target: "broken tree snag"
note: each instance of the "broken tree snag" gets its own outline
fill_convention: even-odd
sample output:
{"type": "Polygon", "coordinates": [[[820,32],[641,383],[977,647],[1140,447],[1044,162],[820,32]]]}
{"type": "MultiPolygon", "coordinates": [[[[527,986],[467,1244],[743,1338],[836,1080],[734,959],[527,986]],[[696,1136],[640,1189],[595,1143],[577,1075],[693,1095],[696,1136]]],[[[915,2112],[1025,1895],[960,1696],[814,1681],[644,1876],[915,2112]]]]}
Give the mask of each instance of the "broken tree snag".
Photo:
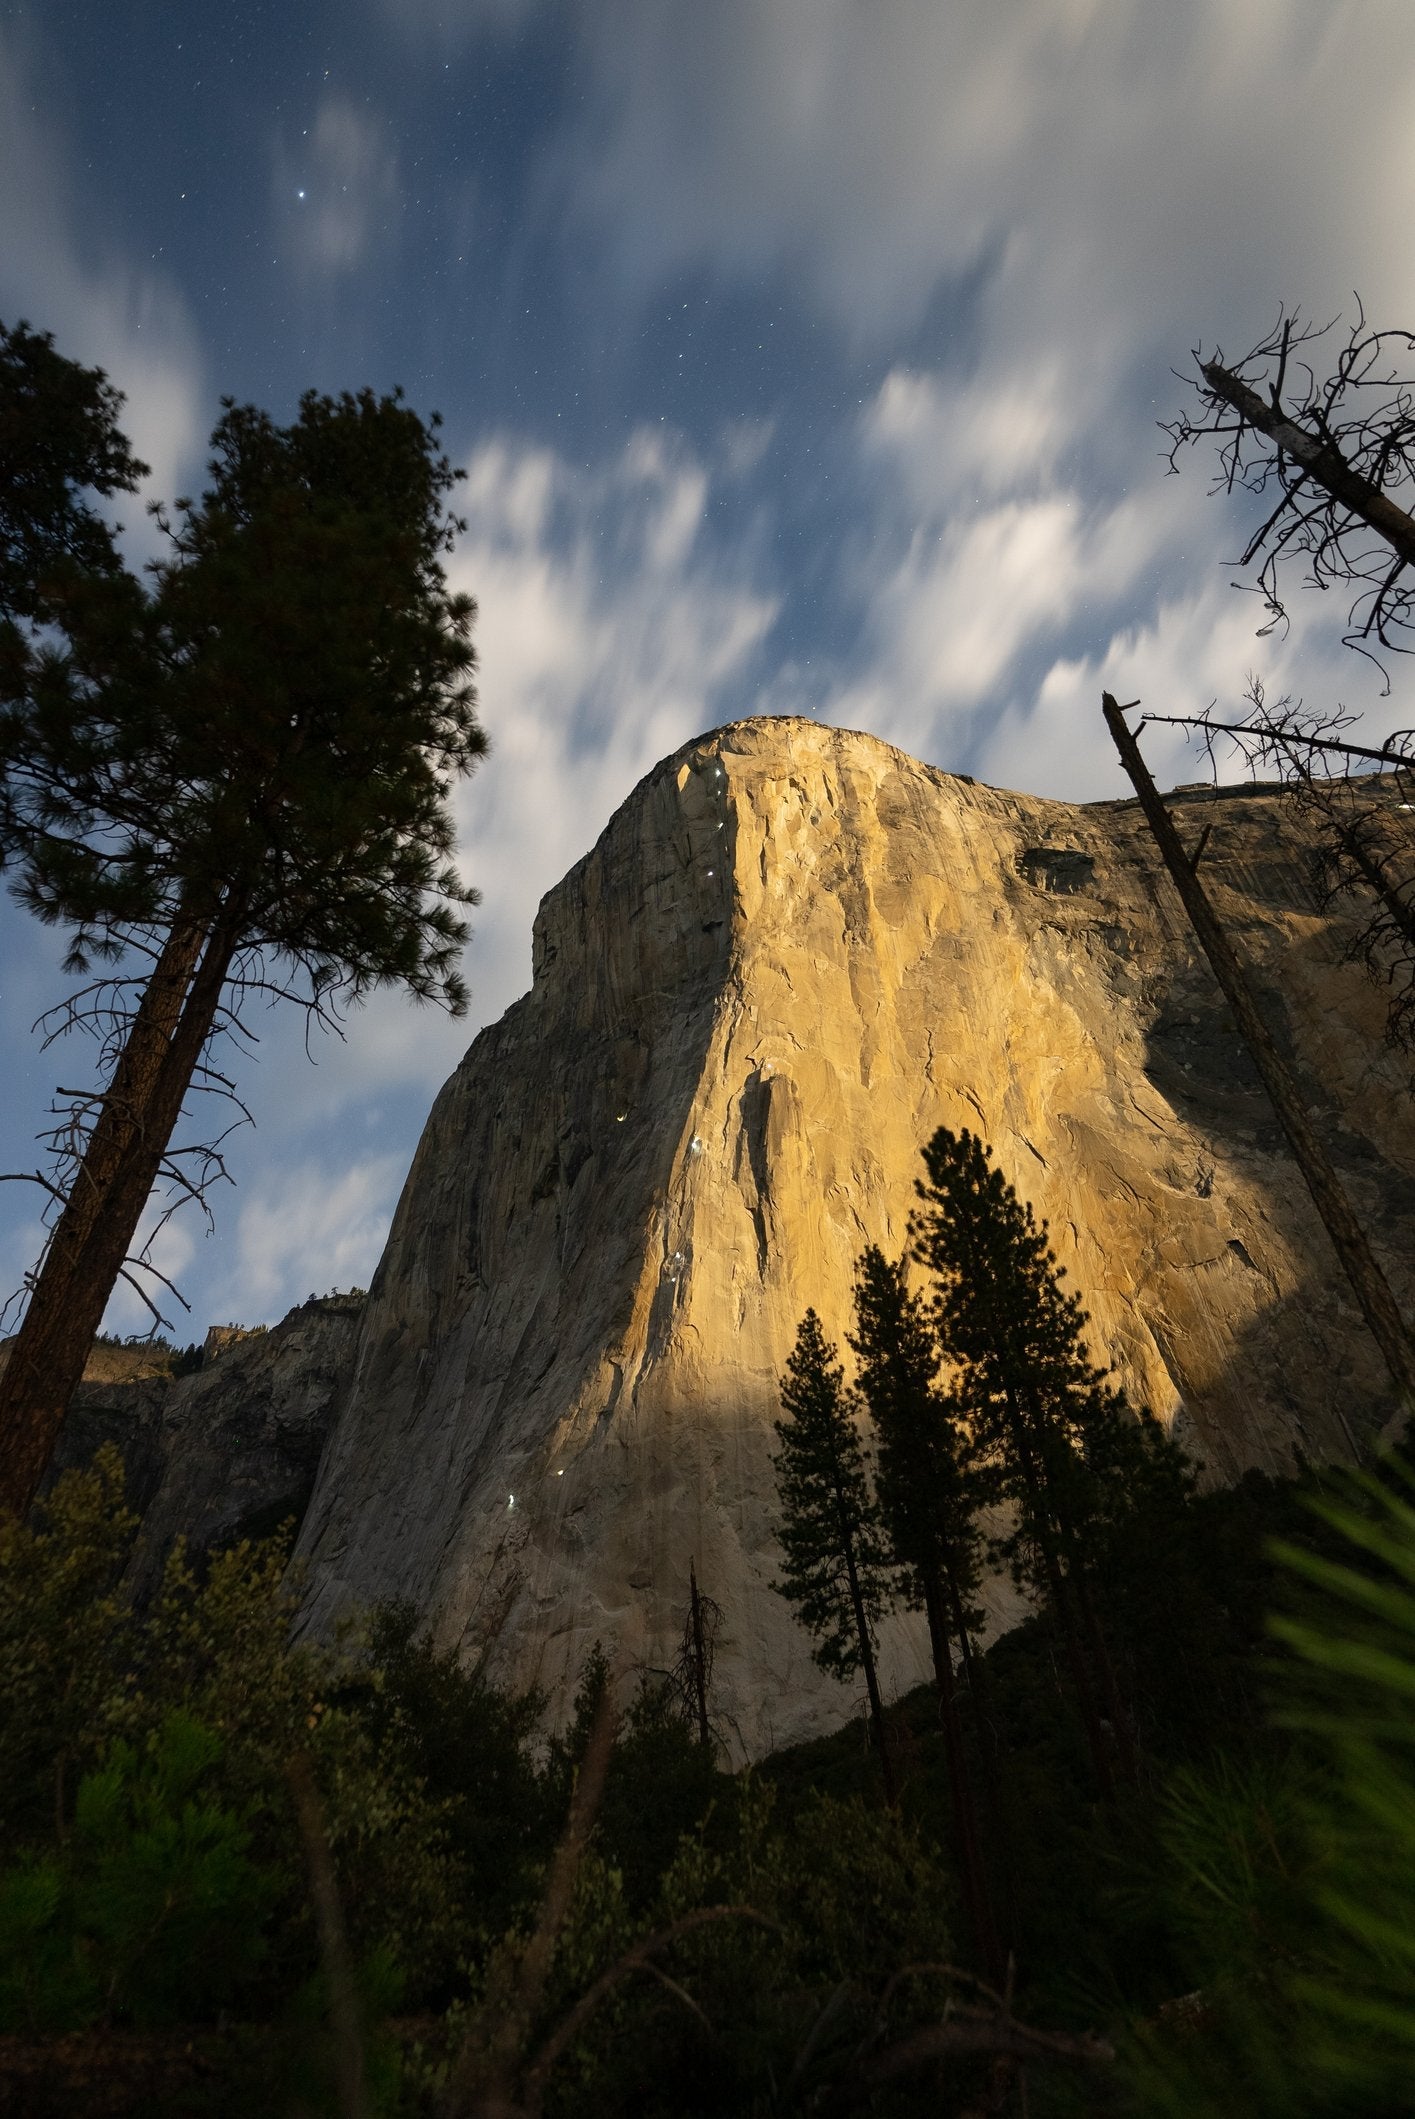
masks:
{"type": "Polygon", "coordinates": [[[1253,1058],[1313,1200],[1407,1414],[1415,1411],[1415,1348],[1389,1286],[1324,1147],[1313,1126],[1297,1084],[1261,1018],[1245,974],[1146,767],[1137,742],[1113,696],[1105,692],[1102,703],[1105,720],[1197,938],[1253,1058]]]}
{"type": "Polygon", "coordinates": [[[1343,506],[1369,524],[1404,562],[1415,566],[1415,519],[1389,499],[1382,489],[1357,471],[1332,441],[1320,439],[1263,399],[1238,377],[1215,362],[1201,364],[1201,372],[1211,392],[1239,413],[1241,419],[1264,435],[1299,464],[1343,506]]]}

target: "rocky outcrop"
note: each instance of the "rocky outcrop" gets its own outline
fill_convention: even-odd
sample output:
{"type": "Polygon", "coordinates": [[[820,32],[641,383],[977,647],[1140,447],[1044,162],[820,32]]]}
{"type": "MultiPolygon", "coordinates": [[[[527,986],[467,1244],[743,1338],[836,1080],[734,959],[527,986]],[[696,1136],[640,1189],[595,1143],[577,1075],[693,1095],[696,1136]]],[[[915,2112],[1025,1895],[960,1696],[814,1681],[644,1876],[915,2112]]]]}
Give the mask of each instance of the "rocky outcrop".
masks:
{"type": "MultiPolygon", "coordinates": [[[[716,1702],[723,1730],[745,1754],[826,1726],[849,1710],[772,1589],[776,1383],[808,1304],[843,1339],[854,1263],[866,1241],[904,1246],[920,1144],[940,1123],[977,1130],[1039,1213],[1092,1319],[1093,1351],[1199,1451],[1216,1477],[1339,1453],[1390,1413],[1386,1383],[1247,1059],[1131,802],[1072,807],[969,784],[862,735],[777,718],[734,724],[688,746],[644,780],[538,915],[532,990],[476,1041],[436,1102],[404,1190],[302,1536],[314,1624],[326,1627],[349,1602],[404,1594],[429,1612],[438,1638],[563,1701],[596,1638],[631,1664],[666,1665],[683,1620],[690,1564],[723,1609],[716,1702]]],[[[1381,1044],[1382,999],[1344,958],[1349,931],[1314,901],[1305,829],[1275,791],[1177,797],[1183,828],[1212,823],[1204,871],[1403,1301],[1415,1252],[1415,1130],[1403,1071],[1381,1044]]],[[[892,1686],[924,1674],[918,1627],[899,1619],[886,1642],[892,1686]]]]}
{"type": "MultiPolygon", "coordinates": [[[[219,1346],[193,1374],[122,1374],[123,1364],[112,1358],[103,1365],[118,1374],[84,1381],[71,1403],[46,1485],[68,1467],[87,1463],[102,1444],[112,1442],[123,1455],[129,1503],[143,1515],[140,1543],[130,1573],[139,1595],[153,1588],[173,1541],[182,1536],[193,1551],[216,1549],[244,1536],[260,1536],[304,1515],[332,1418],[350,1369],[365,1298],[338,1295],[309,1300],[270,1331],[246,1334],[220,1327],[219,1346]]],[[[124,1347],[107,1352],[139,1357],[141,1349],[124,1347]]]]}

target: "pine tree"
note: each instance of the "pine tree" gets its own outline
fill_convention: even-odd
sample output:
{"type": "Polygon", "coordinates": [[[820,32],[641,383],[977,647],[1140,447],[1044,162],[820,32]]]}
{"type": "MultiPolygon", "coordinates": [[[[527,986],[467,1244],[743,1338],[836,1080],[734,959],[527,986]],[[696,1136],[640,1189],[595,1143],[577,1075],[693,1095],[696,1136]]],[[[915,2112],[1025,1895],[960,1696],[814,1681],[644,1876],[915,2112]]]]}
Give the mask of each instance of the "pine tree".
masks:
{"type": "Polygon", "coordinates": [[[854,1293],[856,1328],[850,1342],[860,1361],[857,1387],[880,1439],[877,1483],[880,1512],[893,1558],[903,1567],[914,1600],[926,1611],[948,1765],[957,1850],[969,1913],[981,1959],[992,1975],[1001,1972],[1001,1956],[984,1873],[976,1802],[964,1747],[954,1664],[955,1652],[973,1684],[976,1680],[970,1635],[982,1621],[974,1603],[982,1572],[982,1536],[977,1517],[985,1482],[956,1399],[938,1387],[939,1352],[924,1306],[908,1289],[903,1261],[891,1263],[875,1245],[859,1259],[854,1293]]]}
{"type": "Polygon", "coordinates": [[[974,1604],[982,1573],[983,1541],[977,1513],[988,1497],[989,1478],[961,1416],[959,1400],[937,1384],[941,1356],[923,1303],[909,1291],[903,1261],[891,1263],[876,1246],[870,1246],[859,1259],[854,1294],[856,1328],[849,1341],[860,1362],[857,1384],[879,1438],[877,1486],[880,1509],[893,1555],[915,1577],[922,1602],[935,1593],[940,1631],[951,1636],[965,1669],[972,1670],[972,1635],[983,1617],[974,1604]]]}
{"type": "Polygon", "coordinates": [[[893,1765],[888,1747],[875,1660],[877,1622],[889,1603],[889,1570],[863,1453],[835,1348],[825,1341],[816,1312],[807,1310],[779,1390],[785,1418],[774,1424],[782,1446],[773,1459],[781,1511],[778,1527],[785,1562],[777,1590],[794,1605],[801,1623],[817,1639],[812,1655],[818,1666],[843,1683],[859,1669],[865,1677],[871,1725],[890,1804],[896,1800],[893,1765]]]}
{"type": "MultiPolygon", "coordinates": [[[[467,996],[455,966],[466,930],[457,908],[476,901],[452,866],[451,783],[485,751],[472,688],[471,599],[448,593],[440,560],[460,526],[442,505],[455,475],[424,424],[400,396],[306,394],[290,427],[229,401],[213,436],[212,483],[199,502],[180,501],[149,591],[102,550],[68,550],[42,517],[28,523],[23,484],[0,496],[8,570],[0,676],[0,846],[21,902],[71,931],[70,967],[144,954],[150,966],[135,1005],[119,1003],[101,1096],[94,1099],[0,1390],[0,1499],[21,1509],[33,1493],[210,1038],[244,989],[297,995],[319,1015],[391,982],[461,1013],[467,996]]],[[[115,394],[88,399],[111,450],[69,451],[66,492],[113,479],[125,468],[115,394]]],[[[0,437],[15,415],[16,363],[0,360],[0,437]]]]}
{"type": "MultiPolygon", "coordinates": [[[[122,572],[111,526],[79,497],[85,491],[107,496],[134,489],[150,467],[134,458],[116,423],[123,400],[100,369],[86,370],[56,352],[51,334],[34,332],[23,320],[12,328],[0,327],[0,619],[3,628],[11,611],[27,621],[44,617],[62,576],[113,577],[122,572]]],[[[21,634],[10,645],[22,646],[21,634]]]]}
{"type": "Polygon", "coordinates": [[[995,1547],[1018,1582],[1049,1604],[1064,1642],[1098,1778],[1108,1791],[1117,1765],[1131,1770],[1130,1743],[1087,1551],[1164,1446],[1154,1422],[1136,1416],[1090,1361],[1084,1348],[1085,1311],[1061,1286],[1063,1275],[1031,1210],[990,1163],[989,1152],[977,1137],[940,1128],[923,1151],[929,1182],[916,1187],[924,1206],[911,1223],[915,1257],[935,1275],[932,1318],[942,1356],[959,1366],[956,1390],[979,1448],[996,1466],[999,1496],[1014,1509],[1014,1530],[995,1547]]]}

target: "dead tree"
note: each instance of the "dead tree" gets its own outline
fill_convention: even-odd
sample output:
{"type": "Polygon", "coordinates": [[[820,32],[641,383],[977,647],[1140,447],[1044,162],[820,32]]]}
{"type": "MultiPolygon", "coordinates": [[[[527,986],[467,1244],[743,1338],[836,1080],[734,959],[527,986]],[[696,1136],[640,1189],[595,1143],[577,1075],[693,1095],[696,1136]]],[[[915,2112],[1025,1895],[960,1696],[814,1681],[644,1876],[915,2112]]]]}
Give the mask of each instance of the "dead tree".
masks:
{"type": "Polygon", "coordinates": [[[1219,768],[1215,741],[1226,737],[1252,771],[1270,770],[1286,783],[1295,807],[1316,829],[1312,880],[1323,909],[1349,898],[1363,918],[1346,951],[1387,994],[1386,1037],[1394,1048],[1415,1057],[1415,763],[1409,730],[1394,733],[1380,749],[1346,742],[1335,731],[1350,727],[1357,717],[1341,709],[1322,714],[1284,696],[1270,703],[1260,678],[1250,676],[1247,689],[1248,713],[1238,721],[1220,720],[1213,707],[1200,716],[1146,715],[1145,720],[1188,728],[1204,744],[1216,782],[1219,768]],[[1360,765],[1384,769],[1360,773],[1360,765]]]}
{"type": "MultiPolygon", "coordinates": [[[[1298,1165],[1368,1326],[1382,1354],[1405,1414],[1415,1413],[1415,1345],[1372,1248],[1309,1115],[1303,1095],[1260,1015],[1249,983],[1198,874],[1198,859],[1187,852],[1145,765],[1136,738],[1113,695],[1103,694],[1103,713],[1123,765],[1200,944],[1263,1081],[1298,1165]]],[[[1348,1431],[1354,1454],[1360,1453],[1348,1431]]]]}
{"type": "Polygon", "coordinates": [[[694,1562],[690,1561],[690,1600],[677,1657],[670,1673],[670,1687],[687,1723],[696,1729],[703,1750],[710,1753],[715,1746],[708,1708],[717,1638],[723,1617],[721,1605],[698,1589],[694,1562]]]}
{"type": "Polygon", "coordinates": [[[1401,500],[1415,487],[1415,383],[1392,363],[1415,354],[1415,334],[1402,330],[1371,331],[1358,302],[1357,318],[1329,376],[1321,380],[1301,352],[1335,327],[1305,325],[1296,311],[1232,367],[1195,349],[1200,410],[1165,425],[1172,471],[1181,448],[1206,436],[1219,439],[1221,471],[1214,490],[1242,490],[1275,502],[1250,537],[1238,563],[1244,569],[1261,560],[1255,585],[1270,615],[1265,632],[1287,622],[1282,582],[1288,561],[1305,558],[1310,582],[1323,589],[1337,586],[1351,594],[1346,642],[1385,668],[1376,651],[1410,652],[1415,621],[1415,519],[1401,500]]]}

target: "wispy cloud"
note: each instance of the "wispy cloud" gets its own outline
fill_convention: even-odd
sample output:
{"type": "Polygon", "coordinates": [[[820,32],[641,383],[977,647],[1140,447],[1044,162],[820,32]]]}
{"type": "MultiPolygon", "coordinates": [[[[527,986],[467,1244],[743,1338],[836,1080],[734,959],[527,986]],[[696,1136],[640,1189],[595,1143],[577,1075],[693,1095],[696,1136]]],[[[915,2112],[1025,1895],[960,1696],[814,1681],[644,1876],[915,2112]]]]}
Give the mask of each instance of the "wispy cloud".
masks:
{"type": "Polygon", "coordinates": [[[139,263],[96,222],[91,202],[81,212],[71,182],[71,158],[51,125],[41,125],[21,40],[0,30],[0,315],[10,324],[23,315],[37,329],[51,330],[64,355],[105,369],[127,398],[122,422],[139,456],[153,468],[142,496],[119,496],[117,507],[135,560],[147,556],[157,543],[142,506],[147,495],[168,499],[191,476],[204,438],[201,409],[203,360],[187,305],[169,277],[149,263],[139,263]]]}
{"type": "Polygon", "coordinates": [[[1141,0],[1023,0],[1006,10],[936,6],[935,1],[729,0],[688,12],[606,0],[580,21],[592,89],[576,154],[578,207],[595,220],[626,273],[649,280],[693,257],[736,277],[773,267],[795,279],[859,344],[881,343],[920,319],[939,288],[983,270],[998,319],[1027,316],[1102,363],[1176,316],[1184,332],[1264,318],[1275,289],[1321,305],[1360,283],[1377,303],[1402,300],[1415,248],[1399,177],[1414,157],[1407,71],[1388,62],[1409,28],[1403,0],[1258,0],[1239,8],[1183,0],[1161,12],[1141,0]]]}
{"type": "Polygon", "coordinates": [[[469,863],[485,897],[469,966],[481,1005],[497,1010],[528,982],[531,919],[540,896],[596,838],[614,807],[657,760],[703,728],[753,707],[747,679],[778,606],[774,596],[702,535],[715,471],[661,429],[637,431],[614,459],[594,471],[497,439],[475,452],[458,503],[470,526],[457,563],[458,578],[481,599],[481,687],[494,758],[460,804],[469,863]]]}
{"type": "Polygon", "coordinates": [[[1108,784],[1103,748],[1060,732],[1069,672],[1119,674],[1127,654],[1190,697],[1207,683],[1236,697],[1248,666],[1294,677],[1299,639],[1310,677],[1368,702],[1377,687],[1327,651],[1334,602],[1305,613],[1291,641],[1254,641],[1262,613],[1225,586],[1242,511],[1205,495],[1211,465],[1192,459],[1179,480],[1164,479],[1155,422],[1173,410],[1181,390],[1170,372],[1200,335],[1238,352],[1270,324],[1281,299],[1330,314],[1359,286],[1371,313],[1399,320],[1415,268],[1415,239],[1397,174],[1415,169],[1415,107],[1406,70],[1388,64],[1407,27],[1401,0],[1263,0],[1239,9],[1186,1],[1160,13],[1138,0],[1024,0],[1005,12],[893,0],[863,10],[848,0],[731,0],[684,16],[609,0],[581,25],[591,89],[564,163],[574,211],[615,261],[623,288],[641,298],[689,264],[745,285],[788,285],[828,320],[862,377],[929,318],[917,356],[872,381],[849,443],[863,496],[840,541],[839,595],[860,628],[826,683],[783,670],[770,691],[934,757],[1034,787],[1108,784]]]}
{"type": "Polygon", "coordinates": [[[397,157],[380,114],[334,90],[323,95],[310,126],[295,139],[282,138],[274,148],[271,195],[289,259],[299,271],[332,276],[362,266],[376,242],[389,233],[399,198],[397,157]]]}
{"type": "Polygon", "coordinates": [[[593,843],[618,804],[661,757],[709,725],[755,709],[759,651],[778,607],[737,556],[721,554],[703,534],[717,478],[731,473],[657,429],[638,431],[609,460],[590,468],[506,434],[472,451],[456,505],[470,526],[451,565],[452,582],[478,597],[479,690],[492,753],[456,796],[461,866],[482,894],[464,967],[473,995],[472,1016],[458,1023],[393,991],[377,994],[353,1017],[347,1042],[317,1040],[315,1068],[304,1059],[302,1021],[289,1009],[254,1019],[261,1036],[258,1064],[244,1073],[259,1130],[236,1144],[242,1185],[305,1128],[405,1092],[429,1096],[457,1064],[478,1025],[494,1020],[529,986],[532,924],[540,899],[593,843]]]}
{"type": "Polygon", "coordinates": [[[259,1171],[248,1185],[224,1252],[223,1270],[212,1285],[211,1300],[225,1321],[273,1320],[306,1296],[368,1283],[377,1264],[406,1169],[402,1156],[385,1153],[352,1162],[342,1156],[336,1168],[311,1160],[259,1171]]]}

